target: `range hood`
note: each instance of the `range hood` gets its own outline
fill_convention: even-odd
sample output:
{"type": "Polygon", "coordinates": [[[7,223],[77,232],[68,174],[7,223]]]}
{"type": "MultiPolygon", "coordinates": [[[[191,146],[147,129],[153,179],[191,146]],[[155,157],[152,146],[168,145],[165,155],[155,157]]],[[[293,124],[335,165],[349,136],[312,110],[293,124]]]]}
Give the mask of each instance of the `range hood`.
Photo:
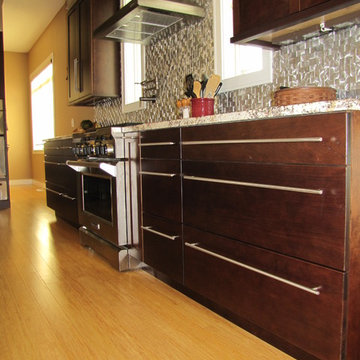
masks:
{"type": "Polygon", "coordinates": [[[147,44],[154,35],[182,20],[187,20],[191,18],[201,18],[205,16],[205,12],[203,8],[193,4],[179,0],[180,1],[162,0],[133,0],[119,9],[113,16],[106,21],[94,31],[94,36],[97,38],[119,41],[147,44]]]}

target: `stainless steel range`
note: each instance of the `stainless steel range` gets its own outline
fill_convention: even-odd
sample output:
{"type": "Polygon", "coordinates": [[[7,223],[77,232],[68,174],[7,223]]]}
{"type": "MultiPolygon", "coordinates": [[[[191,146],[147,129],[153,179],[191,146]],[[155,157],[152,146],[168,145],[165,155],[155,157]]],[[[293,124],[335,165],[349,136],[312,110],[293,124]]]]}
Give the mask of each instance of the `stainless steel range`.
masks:
{"type": "Polygon", "coordinates": [[[67,165],[80,173],[80,182],[78,186],[79,196],[78,208],[79,206],[80,239],[82,244],[89,247],[104,257],[115,267],[122,271],[135,268],[139,265],[141,256],[139,245],[138,226],[138,215],[137,196],[138,192],[137,169],[137,156],[138,138],[137,133],[124,133],[123,127],[109,127],[97,129],[86,133],[73,135],[73,151],[77,159],[76,161],[67,161],[67,165]]]}

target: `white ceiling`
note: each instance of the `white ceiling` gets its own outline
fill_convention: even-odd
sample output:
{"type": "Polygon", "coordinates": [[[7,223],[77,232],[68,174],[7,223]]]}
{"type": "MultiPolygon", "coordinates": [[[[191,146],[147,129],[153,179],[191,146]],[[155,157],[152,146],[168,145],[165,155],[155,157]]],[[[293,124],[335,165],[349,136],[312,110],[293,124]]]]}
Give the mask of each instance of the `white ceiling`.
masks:
{"type": "Polygon", "coordinates": [[[66,0],[3,0],[3,25],[4,47],[4,51],[28,53],[34,44],[64,4],[66,0]]]}

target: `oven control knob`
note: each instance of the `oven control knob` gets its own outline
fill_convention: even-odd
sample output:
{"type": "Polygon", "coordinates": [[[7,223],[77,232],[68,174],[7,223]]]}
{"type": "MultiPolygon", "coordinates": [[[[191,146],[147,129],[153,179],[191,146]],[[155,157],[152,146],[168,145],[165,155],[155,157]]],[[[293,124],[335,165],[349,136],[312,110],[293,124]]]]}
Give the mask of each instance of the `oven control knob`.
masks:
{"type": "Polygon", "coordinates": [[[114,153],[114,146],[111,144],[107,144],[104,146],[105,150],[105,154],[108,155],[113,155],[114,153]]]}

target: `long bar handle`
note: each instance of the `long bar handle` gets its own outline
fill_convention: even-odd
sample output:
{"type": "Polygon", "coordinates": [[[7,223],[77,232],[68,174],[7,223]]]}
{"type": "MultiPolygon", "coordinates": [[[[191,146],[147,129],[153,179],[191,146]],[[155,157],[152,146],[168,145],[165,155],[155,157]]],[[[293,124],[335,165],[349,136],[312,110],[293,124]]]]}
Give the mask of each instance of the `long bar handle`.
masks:
{"type": "Polygon", "coordinates": [[[144,175],[158,176],[165,177],[171,177],[171,178],[176,176],[176,174],[174,173],[166,173],[156,172],[140,171],[139,174],[144,175]]]}
{"type": "Polygon", "coordinates": [[[77,199],[74,197],[70,197],[69,195],[62,193],[58,192],[47,187],[46,186],[46,190],[53,193],[57,195],[73,201],[77,199]]]}
{"type": "Polygon", "coordinates": [[[245,139],[223,140],[215,140],[193,141],[184,141],[180,144],[185,145],[210,145],[233,144],[240,144],[273,143],[281,143],[316,142],[322,142],[324,138],[320,137],[305,137],[303,138],[281,138],[259,139],[245,139]]]}
{"type": "Polygon", "coordinates": [[[74,64],[74,70],[75,86],[75,90],[79,92],[80,92],[79,83],[78,75],[79,73],[78,68],[79,60],[78,58],[74,58],[73,62],[74,64]]]}
{"type": "Polygon", "coordinates": [[[311,189],[294,187],[274,185],[258,183],[244,182],[228,180],[219,179],[203,177],[190,176],[184,175],[184,179],[188,180],[197,181],[216,183],[243,186],[260,188],[276,190],[287,191],[312,194],[321,195],[323,194],[323,190],[319,189],[311,189]]]}
{"type": "Polygon", "coordinates": [[[138,145],[141,147],[145,147],[156,146],[160,146],[175,145],[175,142],[154,142],[152,143],[142,143],[138,145]]]}
{"type": "Polygon", "coordinates": [[[141,226],[142,229],[155,234],[168,239],[172,240],[176,240],[179,236],[175,235],[174,236],[170,235],[154,230],[153,230],[151,226],[141,226]]]}
{"type": "Polygon", "coordinates": [[[259,269],[240,262],[234,260],[203,248],[199,247],[199,243],[191,243],[185,242],[185,246],[207,254],[233,264],[267,277],[294,287],[315,295],[320,295],[321,286],[316,286],[312,288],[302,285],[286,279],[259,269]]]}

